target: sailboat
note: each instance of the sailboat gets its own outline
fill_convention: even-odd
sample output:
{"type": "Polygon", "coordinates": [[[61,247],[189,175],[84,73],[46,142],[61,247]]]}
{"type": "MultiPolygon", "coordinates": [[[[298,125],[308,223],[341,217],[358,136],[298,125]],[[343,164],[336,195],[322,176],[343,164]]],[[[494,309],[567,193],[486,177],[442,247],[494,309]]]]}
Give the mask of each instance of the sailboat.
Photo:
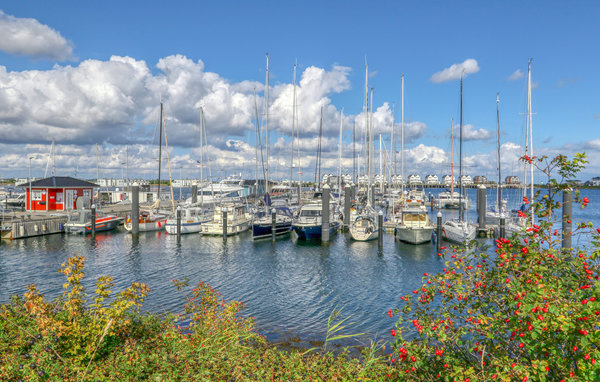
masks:
{"type": "MultiPolygon", "coordinates": [[[[195,203],[189,198],[184,204],[180,205],[181,211],[180,234],[197,233],[202,232],[202,224],[212,221],[215,203],[205,202],[203,191],[200,195],[200,200],[195,203]]],[[[202,183],[203,177],[202,173],[205,159],[204,150],[204,143],[206,140],[206,132],[205,128],[203,108],[200,108],[200,133],[201,159],[199,164],[201,169],[200,179],[202,183]]],[[[177,234],[177,218],[172,218],[167,219],[166,226],[166,231],[170,234],[177,234]]]]}
{"type": "MultiPolygon", "coordinates": [[[[367,241],[376,239],[379,235],[378,215],[373,206],[374,200],[373,178],[372,174],[373,168],[373,140],[372,121],[370,120],[369,105],[368,82],[368,67],[367,65],[365,80],[365,124],[367,136],[367,163],[368,171],[367,190],[367,200],[365,206],[357,206],[355,212],[351,217],[349,230],[352,238],[358,241],[367,241]]],[[[372,88],[370,100],[372,113],[372,88]]]]}
{"type": "MultiPolygon", "coordinates": [[[[397,240],[415,245],[425,243],[431,240],[432,233],[434,228],[430,221],[427,209],[424,205],[425,195],[423,187],[419,188],[412,187],[408,192],[403,192],[403,197],[400,201],[400,212],[393,217],[396,224],[394,232],[396,241],[397,240]]],[[[402,170],[402,176],[404,176],[404,79],[404,75],[402,75],[402,170]]]]}
{"type": "Polygon", "coordinates": [[[463,138],[462,134],[463,130],[463,80],[461,76],[460,89],[460,127],[459,172],[459,215],[458,219],[448,220],[442,224],[442,237],[446,240],[460,244],[465,244],[470,241],[475,239],[476,234],[476,230],[474,226],[467,223],[464,218],[464,207],[462,200],[464,193],[462,181],[463,181],[462,172],[462,154],[463,138]]]}
{"type": "Polygon", "coordinates": [[[447,191],[440,192],[434,202],[434,206],[438,209],[446,208],[449,209],[458,209],[460,204],[462,204],[462,208],[467,209],[469,208],[469,201],[466,195],[461,196],[459,192],[455,191],[455,187],[454,166],[454,137],[453,133],[454,129],[453,121],[452,119],[451,126],[451,189],[447,191]]]}
{"type": "MultiPolygon", "coordinates": [[[[138,217],[127,216],[125,222],[124,226],[126,230],[131,231],[133,227],[132,223],[132,219],[138,219],[139,223],[139,232],[154,231],[165,229],[167,221],[167,215],[159,212],[158,208],[160,205],[160,178],[162,146],[162,137],[164,126],[164,109],[162,101],[160,104],[160,117],[159,140],[159,149],[158,172],[158,188],[156,206],[156,211],[150,210],[141,211],[138,217]]],[[[166,130],[165,135],[166,137],[166,130]]]]}
{"type": "MultiPolygon", "coordinates": [[[[265,115],[267,158],[265,177],[265,193],[263,197],[264,207],[258,208],[253,218],[252,225],[252,238],[255,240],[266,238],[271,238],[273,235],[273,229],[275,229],[275,236],[282,236],[290,233],[292,229],[292,212],[285,206],[274,207],[271,211],[271,194],[272,190],[269,184],[268,173],[269,138],[268,121],[268,117],[269,99],[268,95],[269,85],[269,58],[267,54],[266,82],[265,87],[265,107],[266,111],[265,115]],[[275,212],[275,220],[274,222],[271,212],[275,212]]],[[[295,85],[295,77],[296,67],[294,67],[294,87],[295,85]]],[[[293,115],[292,124],[294,124],[295,115],[293,115]]],[[[295,98],[293,108],[295,113],[295,98]]],[[[293,148],[292,150],[292,162],[293,160],[293,148]]],[[[295,87],[294,89],[294,99],[295,97],[295,87]]],[[[293,126],[292,128],[292,136],[293,134],[293,126]]]]}

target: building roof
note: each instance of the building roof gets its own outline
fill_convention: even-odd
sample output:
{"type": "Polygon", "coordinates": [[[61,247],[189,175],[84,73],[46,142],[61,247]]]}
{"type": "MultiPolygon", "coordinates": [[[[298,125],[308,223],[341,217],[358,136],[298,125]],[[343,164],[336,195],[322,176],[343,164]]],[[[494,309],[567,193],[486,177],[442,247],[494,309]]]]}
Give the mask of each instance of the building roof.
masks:
{"type": "MultiPolygon", "coordinates": [[[[90,182],[69,177],[52,176],[47,178],[36,180],[31,182],[31,187],[77,187],[90,188],[99,187],[98,185],[90,182]]],[[[25,182],[17,185],[23,187],[29,187],[29,183],[25,182]]]]}

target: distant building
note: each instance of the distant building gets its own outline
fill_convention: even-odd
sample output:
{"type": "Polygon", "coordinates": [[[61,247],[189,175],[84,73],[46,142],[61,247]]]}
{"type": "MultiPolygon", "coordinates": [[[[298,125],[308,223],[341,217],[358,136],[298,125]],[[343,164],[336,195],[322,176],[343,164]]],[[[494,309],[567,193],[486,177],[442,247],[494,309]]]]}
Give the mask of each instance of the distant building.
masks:
{"type": "Polygon", "coordinates": [[[507,176],[505,179],[505,183],[508,185],[520,185],[521,183],[521,182],[518,176],[514,176],[507,176]]]}
{"type": "Polygon", "coordinates": [[[465,185],[469,185],[473,184],[473,183],[472,179],[470,175],[463,175],[460,179],[462,180],[462,184],[465,185]]]}
{"type": "Polygon", "coordinates": [[[444,175],[442,178],[442,184],[447,186],[451,186],[453,182],[456,183],[454,178],[450,175],[444,175]]]}
{"type": "Polygon", "coordinates": [[[475,184],[488,184],[489,182],[486,176],[480,175],[479,176],[475,176],[473,180],[475,184]]]}
{"type": "Polygon", "coordinates": [[[408,177],[408,184],[411,185],[421,185],[422,183],[421,177],[417,174],[410,174],[408,177]]]}
{"type": "Polygon", "coordinates": [[[427,175],[425,178],[425,184],[428,185],[438,185],[440,184],[439,179],[437,175],[427,175]]]}
{"type": "Polygon", "coordinates": [[[402,184],[403,182],[403,180],[402,175],[396,174],[391,176],[391,181],[393,185],[398,186],[402,184]]]}
{"type": "Polygon", "coordinates": [[[600,186],[600,177],[595,177],[585,182],[586,187],[587,186],[600,186]]]}

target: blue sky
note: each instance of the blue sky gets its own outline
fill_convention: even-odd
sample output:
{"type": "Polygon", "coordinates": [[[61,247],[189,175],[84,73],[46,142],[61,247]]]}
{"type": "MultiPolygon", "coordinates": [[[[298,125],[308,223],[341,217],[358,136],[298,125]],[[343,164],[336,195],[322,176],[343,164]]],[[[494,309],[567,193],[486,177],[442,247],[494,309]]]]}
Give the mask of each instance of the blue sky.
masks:
{"type": "Polygon", "coordinates": [[[365,59],[369,66],[369,87],[373,87],[374,133],[382,135],[389,152],[393,103],[396,135],[400,135],[401,75],[405,74],[405,173],[442,175],[449,172],[450,120],[459,118],[459,80],[433,76],[455,65],[467,65],[464,87],[464,160],[467,174],[495,177],[496,96],[499,92],[503,173],[520,175],[516,157],[523,154],[528,61],[532,57],[534,152],[549,155],[586,151],[591,161],[582,179],[598,175],[600,168],[600,108],[597,42],[600,4],[592,1],[566,2],[553,1],[451,2],[344,1],[262,2],[230,1],[208,2],[175,1],[170,4],[144,1],[64,2],[14,1],[0,5],[0,105],[0,176],[26,176],[31,155],[34,175],[43,177],[52,138],[56,138],[56,173],[94,178],[98,167],[105,176],[120,177],[127,161],[130,175],[155,178],[158,104],[164,100],[172,165],[190,177],[198,176],[199,142],[199,107],[203,106],[206,116],[209,159],[215,177],[242,172],[246,177],[254,175],[254,88],[262,120],[264,116],[265,53],[270,55],[271,172],[277,177],[289,173],[293,67],[298,62],[298,124],[300,131],[300,164],[307,180],[313,177],[321,105],[324,109],[323,172],[336,172],[340,110],[344,110],[343,172],[352,172],[351,138],[353,121],[361,132],[364,97],[365,59]]]}

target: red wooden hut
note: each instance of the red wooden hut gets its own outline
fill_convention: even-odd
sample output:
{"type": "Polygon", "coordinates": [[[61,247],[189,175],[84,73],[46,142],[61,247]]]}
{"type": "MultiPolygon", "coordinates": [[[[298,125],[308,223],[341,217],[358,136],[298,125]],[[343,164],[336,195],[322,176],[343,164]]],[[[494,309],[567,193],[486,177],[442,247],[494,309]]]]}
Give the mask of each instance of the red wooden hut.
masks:
{"type": "Polygon", "coordinates": [[[78,198],[82,198],[91,204],[93,197],[93,189],[100,187],[93,183],[70,177],[64,177],[55,176],[37,180],[28,183],[23,183],[18,186],[26,187],[26,211],[65,211],[71,209],[75,209],[78,198]]]}

